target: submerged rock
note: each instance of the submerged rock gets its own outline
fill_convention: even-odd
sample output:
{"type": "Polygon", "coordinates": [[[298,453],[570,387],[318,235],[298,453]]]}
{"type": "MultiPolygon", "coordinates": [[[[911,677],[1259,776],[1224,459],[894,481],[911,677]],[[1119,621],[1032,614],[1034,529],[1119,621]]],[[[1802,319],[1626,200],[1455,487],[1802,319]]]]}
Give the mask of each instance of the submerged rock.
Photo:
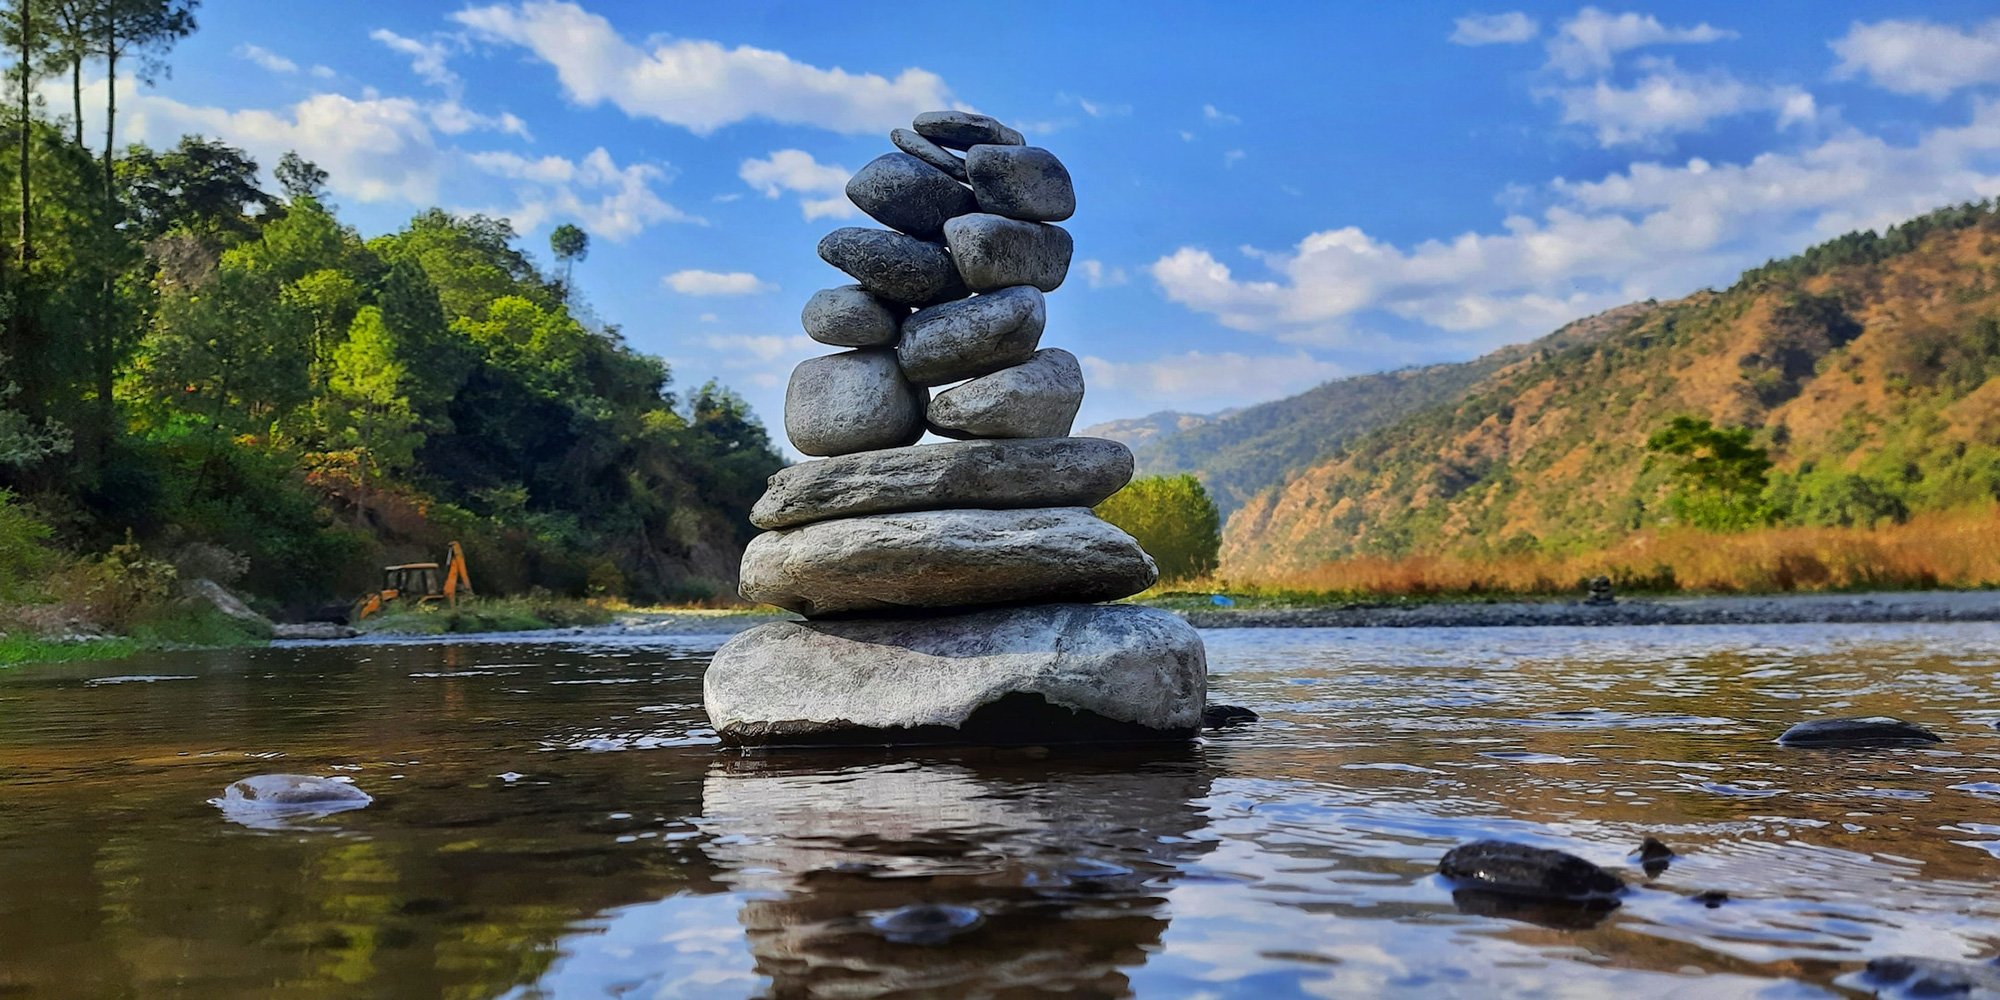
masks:
{"type": "Polygon", "coordinates": [[[1656,877],[1666,871],[1675,855],[1672,849],[1657,839],[1647,836],[1635,854],[1648,877],[1656,877]]]}
{"type": "Polygon", "coordinates": [[[1823,747],[1840,748],[1898,747],[1933,744],[1943,742],[1936,734],[1919,725],[1890,717],[1873,716],[1869,717],[1847,717],[1811,720],[1793,725],[1777,738],[1777,742],[1783,746],[1812,748],[1823,747]]]}
{"type": "Polygon", "coordinates": [[[1612,899],[1625,888],[1622,878],[1588,861],[1568,853],[1504,841],[1484,840],[1459,846],[1446,853],[1437,866],[1440,874],[1464,888],[1540,900],[1612,899]]]}
{"type": "Polygon", "coordinates": [[[937,944],[983,925],[984,917],[979,910],[969,907],[944,904],[923,903],[902,907],[873,916],[869,922],[871,927],[890,941],[915,944],[937,944]]]}
{"type": "Polygon", "coordinates": [[[1990,963],[1979,963],[1895,954],[1870,960],[1863,971],[1853,978],[1856,986],[1871,990],[1897,990],[1896,995],[1914,997],[2000,998],[2000,967],[1990,963]]]}
{"type": "Polygon", "coordinates": [[[1259,721],[1259,715],[1250,709],[1240,706],[1220,704],[1209,704],[1203,709],[1202,722],[1203,729],[1216,729],[1236,727],[1259,721]]]}
{"type": "Polygon", "coordinates": [[[717,651],[704,677],[705,701],[712,725],[725,743],[736,745],[792,745],[946,743],[1032,744],[1180,739],[1196,734],[1205,697],[1205,657],[1200,637],[1183,619],[1164,611],[1129,605],[1053,604],[915,617],[767,623],[738,634],[717,651]]]}
{"type": "Polygon", "coordinates": [[[232,821],[258,829],[284,829],[297,822],[364,807],[372,803],[372,797],[348,781],[309,775],[279,773],[252,776],[230,784],[219,797],[208,800],[232,821]]]}

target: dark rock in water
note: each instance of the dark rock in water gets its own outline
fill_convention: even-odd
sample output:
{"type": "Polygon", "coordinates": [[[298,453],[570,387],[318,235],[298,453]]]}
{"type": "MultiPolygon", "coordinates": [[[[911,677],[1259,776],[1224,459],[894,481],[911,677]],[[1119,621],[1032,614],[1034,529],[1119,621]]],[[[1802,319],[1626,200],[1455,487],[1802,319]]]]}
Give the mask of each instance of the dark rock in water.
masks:
{"type": "Polygon", "coordinates": [[[1820,747],[1858,748],[1916,746],[1942,742],[1941,738],[1924,727],[1891,717],[1874,716],[1819,719],[1795,724],[1778,737],[1777,742],[1784,746],[1809,748],[1820,747]]]}
{"type": "Polygon", "coordinates": [[[1636,854],[1647,877],[1656,877],[1666,871],[1675,855],[1671,848],[1654,838],[1648,836],[1643,841],[1636,854]]]}
{"type": "Polygon", "coordinates": [[[1260,717],[1257,713],[1244,707],[1224,704],[1209,704],[1203,708],[1202,725],[1203,729],[1215,729],[1239,726],[1259,721],[1260,717]]]}
{"type": "Polygon", "coordinates": [[[1690,897],[1692,901],[1700,903],[1710,909],[1718,908],[1725,903],[1730,901],[1729,895],[1725,892],[1718,890],[1707,890],[1690,897]]]}
{"type": "Polygon", "coordinates": [[[876,915],[869,922],[869,926],[892,942],[916,944],[938,944],[960,934],[973,930],[983,924],[984,916],[979,910],[968,907],[927,903],[907,906],[876,915]]]}
{"type": "Polygon", "coordinates": [[[1853,984],[1869,990],[1897,990],[1896,995],[1915,997],[2000,997],[2000,967],[1990,963],[1979,963],[1904,955],[1897,955],[1871,959],[1853,984]]]}
{"type": "Polygon", "coordinates": [[[1486,840],[1462,845],[1445,854],[1438,864],[1439,873],[1462,888],[1540,900],[1612,899],[1625,888],[1622,879],[1592,863],[1568,853],[1502,841],[1486,840]]]}
{"type": "Polygon", "coordinates": [[[258,829],[285,829],[295,822],[364,807],[372,803],[372,797],[351,783],[335,779],[295,774],[266,774],[243,779],[229,785],[221,796],[207,801],[219,808],[230,821],[258,829]]]}
{"type": "Polygon", "coordinates": [[[1616,899],[1549,900],[1479,889],[1460,889],[1453,892],[1453,904],[1459,912],[1471,915],[1517,920],[1559,930],[1585,930],[1597,926],[1620,905],[1616,899]]]}

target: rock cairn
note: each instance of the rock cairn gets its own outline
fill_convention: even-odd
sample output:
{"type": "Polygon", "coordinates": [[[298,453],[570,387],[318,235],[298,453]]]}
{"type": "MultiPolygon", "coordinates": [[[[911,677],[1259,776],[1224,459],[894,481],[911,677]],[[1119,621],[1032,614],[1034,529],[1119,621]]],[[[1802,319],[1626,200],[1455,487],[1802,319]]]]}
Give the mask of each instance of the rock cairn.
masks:
{"type": "Polygon", "coordinates": [[[796,450],[817,458],[778,472],[750,516],[763,532],[746,548],[741,570],[741,595],[802,614],[806,621],[764,624],[738,635],[718,650],[705,677],[705,704],[718,734],[732,745],[1045,742],[1186,738],[1198,732],[1205,695],[1205,655],[1199,635],[1178,616],[1143,607],[1094,604],[1143,591],[1158,577],[1155,564],[1134,539],[1089,510],[1130,481],[1134,458],[1122,443],[1068,436],[1085,390],[1078,360],[1061,348],[1044,348],[1045,295],[1062,285],[1072,256],[1072,237],[1058,225],[1076,209],[1071,177],[1057,158],[991,117],[954,111],[924,113],[889,137],[897,149],[868,163],[846,185],[850,201],[888,229],[849,227],[825,236],[817,252],[854,282],[814,293],[801,318],[811,339],[847,350],[802,361],[788,384],[783,425],[796,450]],[[917,445],[926,430],[957,441],[917,445]]]}

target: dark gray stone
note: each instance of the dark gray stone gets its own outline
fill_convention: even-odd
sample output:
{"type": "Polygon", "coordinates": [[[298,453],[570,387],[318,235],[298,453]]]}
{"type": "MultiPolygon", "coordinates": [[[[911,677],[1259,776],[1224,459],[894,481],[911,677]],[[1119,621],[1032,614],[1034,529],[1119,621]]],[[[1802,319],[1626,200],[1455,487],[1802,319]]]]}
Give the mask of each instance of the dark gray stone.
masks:
{"type": "Polygon", "coordinates": [[[801,453],[817,456],[831,456],[912,444],[921,437],[928,392],[910,384],[902,375],[893,352],[878,347],[807,359],[793,370],[786,393],[784,419],[787,436],[801,453]]]}
{"type": "Polygon", "coordinates": [[[1016,220],[985,212],[955,217],[944,225],[946,243],[965,285],[974,291],[985,292],[1016,285],[1031,285],[1046,293],[1056,290],[1065,279],[1073,251],[1073,241],[1068,231],[1054,225],[1016,220]]]}
{"type": "Polygon", "coordinates": [[[1260,721],[1259,715],[1246,707],[1211,703],[1204,707],[1202,715],[1202,728],[1211,730],[1236,727],[1260,721]]]}
{"type": "Polygon", "coordinates": [[[849,200],[876,221],[922,240],[936,240],[946,219],[980,210],[971,191],[937,168],[908,153],[894,152],[878,156],[851,177],[845,188],[849,200]]]}
{"type": "Polygon", "coordinates": [[[944,172],[955,180],[963,182],[968,180],[964,162],[956,155],[909,129],[897,128],[889,134],[893,144],[903,151],[944,172]]]}
{"type": "Polygon", "coordinates": [[[1061,162],[1045,148],[1025,146],[979,145],[968,149],[965,160],[965,170],[980,211],[1028,221],[1055,222],[1066,220],[1075,213],[1076,200],[1071,176],[1061,162]]]}
{"type": "Polygon", "coordinates": [[[907,307],[886,303],[870,294],[860,285],[852,284],[816,291],[802,309],[801,321],[807,335],[818,342],[845,347],[892,346],[897,339],[902,318],[908,315],[907,307]]]}
{"type": "Polygon", "coordinates": [[[1877,716],[1873,717],[1845,717],[1811,720],[1793,725],[1777,738],[1777,742],[1785,746],[1807,748],[1861,748],[1913,746],[1940,743],[1942,739],[1924,727],[1894,718],[1877,716]]]}
{"type": "Polygon", "coordinates": [[[976,929],[984,923],[984,915],[975,908],[947,904],[919,903],[901,907],[873,916],[869,922],[870,927],[892,942],[908,944],[941,944],[953,937],[976,929]]]}
{"type": "Polygon", "coordinates": [[[940,510],[872,515],[823,521],[759,535],[750,542],[742,559],[740,592],[746,600],[773,605],[811,617],[849,613],[968,607],[1036,600],[1112,600],[1140,592],[1157,580],[1156,564],[1129,535],[1083,508],[1041,508],[1020,510],[940,510]]]}
{"type": "Polygon", "coordinates": [[[817,246],[820,258],[853,277],[868,292],[898,304],[920,306],[957,299],[968,293],[945,247],[898,232],[846,226],[826,235],[817,246]]]}
{"type": "Polygon", "coordinates": [[[1093,507],[1122,488],[1132,476],[1135,461],[1126,446],[1103,438],[1060,438],[956,441],[857,453],[792,465],[771,476],[766,491],[751,510],[750,521],[761,529],[783,529],[822,520],[871,514],[959,508],[1012,509],[1047,507],[1093,507]]]}
{"type": "Polygon", "coordinates": [[[1067,351],[1052,348],[1039,350],[1026,362],[971,380],[947,390],[932,400],[926,412],[932,431],[946,437],[1005,438],[1038,438],[1067,436],[1084,396],[1083,374],[1076,358],[1067,351]]]}
{"type": "Polygon", "coordinates": [[[741,744],[797,743],[1030,742],[1111,739],[1186,739],[1198,732],[1206,688],[1205,655],[1198,632],[1172,613],[1133,605],[1042,604],[920,617],[767,623],[738,634],[716,652],[704,677],[705,702],[713,727],[726,743],[741,744]]]}
{"type": "Polygon", "coordinates": [[[1502,841],[1482,840],[1453,848],[1439,861],[1438,872],[1459,887],[1542,900],[1573,900],[1614,897],[1624,889],[1622,878],[1569,853],[1502,841]]]}
{"type": "Polygon", "coordinates": [[[1046,313],[1042,292],[1025,284],[921,310],[906,319],[896,353],[906,376],[918,385],[935,386],[987,374],[1032,358],[1045,325],[1046,313]]]}
{"type": "Polygon", "coordinates": [[[2000,998],[2000,967],[1990,963],[1978,963],[1910,955],[1893,955],[1871,959],[1853,984],[1843,978],[1839,985],[1852,985],[1873,992],[1881,990],[1899,990],[1898,997],[2000,998]]]}
{"type": "Polygon", "coordinates": [[[1021,133],[986,115],[960,111],[935,111],[918,114],[911,124],[917,134],[949,149],[964,150],[978,144],[1023,145],[1025,140],[1021,133]]]}

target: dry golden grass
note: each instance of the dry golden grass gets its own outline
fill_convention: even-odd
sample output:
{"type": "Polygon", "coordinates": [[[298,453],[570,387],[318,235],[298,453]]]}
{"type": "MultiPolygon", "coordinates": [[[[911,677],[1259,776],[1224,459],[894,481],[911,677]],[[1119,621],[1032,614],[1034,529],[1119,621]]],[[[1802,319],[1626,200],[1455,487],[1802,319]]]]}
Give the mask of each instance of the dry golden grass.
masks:
{"type": "Polygon", "coordinates": [[[1594,576],[1608,575],[1619,589],[1640,591],[1767,592],[1858,589],[1967,588],[2000,586],[2000,507],[1989,507],[1915,516],[1905,523],[1872,528],[1781,527],[1725,536],[1686,529],[1640,532],[1606,549],[1581,553],[1538,553],[1480,558],[1450,556],[1358,557],[1329,562],[1301,571],[1174,584],[1173,591],[1224,592],[1327,598],[1572,594],[1594,576]]]}

